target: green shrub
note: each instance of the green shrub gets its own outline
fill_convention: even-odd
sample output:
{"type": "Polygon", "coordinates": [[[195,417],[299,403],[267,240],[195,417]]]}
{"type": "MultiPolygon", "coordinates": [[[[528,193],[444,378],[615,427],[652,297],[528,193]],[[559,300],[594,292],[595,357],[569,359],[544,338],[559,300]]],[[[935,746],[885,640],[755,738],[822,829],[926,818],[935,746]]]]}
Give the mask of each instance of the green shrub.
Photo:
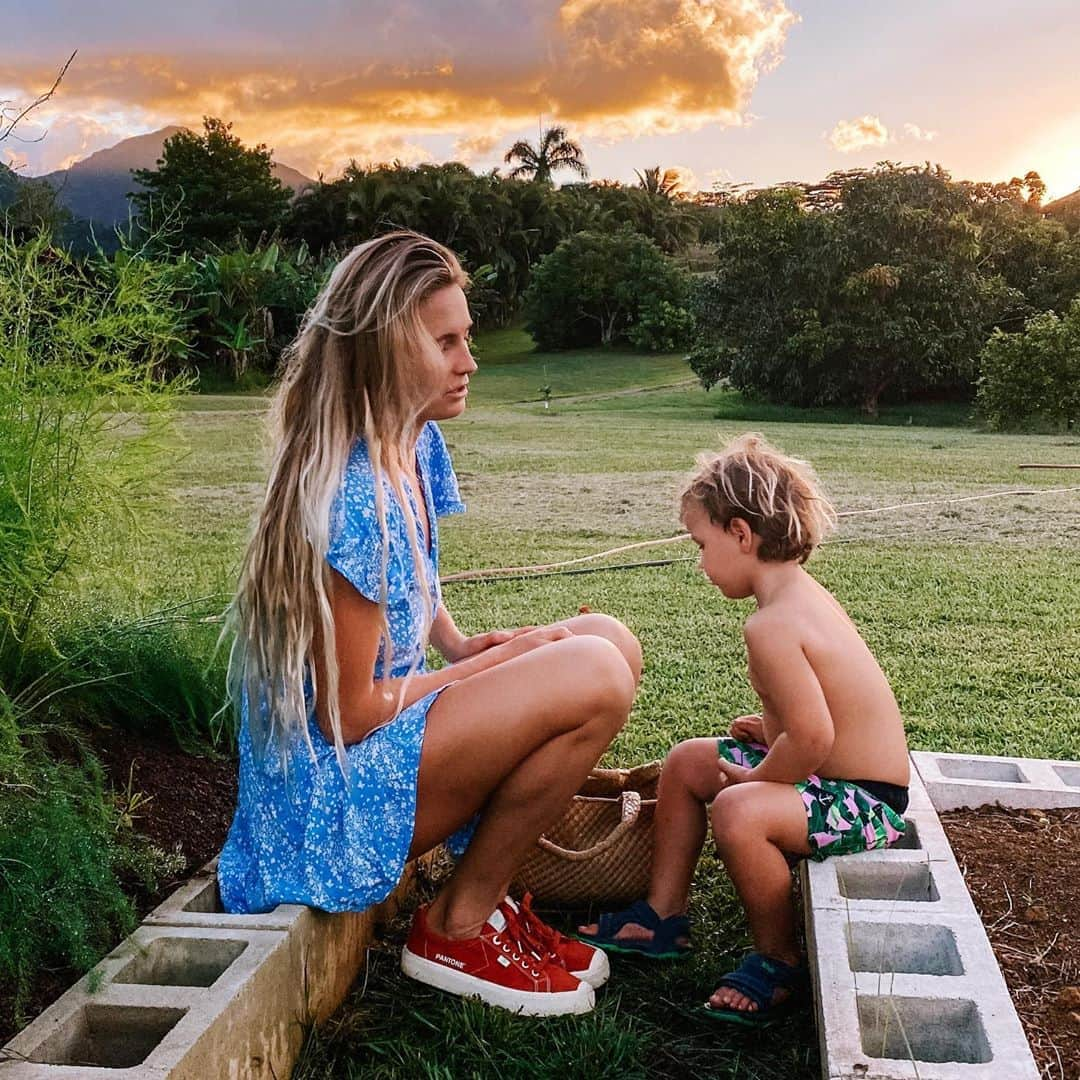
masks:
{"type": "Polygon", "coordinates": [[[226,697],[225,678],[226,650],[215,648],[221,627],[214,617],[221,605],[186,605],[131,621],[104,613],[70,617],[55,635],[56,653],[43,659],[39,676],[39,693],[53,686],[63,687],[60,699],[65,716],[87,723],[107,723],[153,739],[167,732],[184,749],[198,753],[212,747],[230,748],[234,745],[233,710],[220,708],[226,697]]]}
{"type": "Polygon", "coordinates": [[[637,322],[629,328],[626,335],[631,344],[644,351],[674,351],[688,341],[694,326],[693,316],[688,310],[669,301],[650,298],[641,305],[637,322]]]}
{"type": "Polygon", "coordinates": [[[561,242],[536,268],[524,299],[526,326],[540,348],[547,350],[629,341],[648,349],[672,348],[683,342],[691,324],[686,308],[690,283],[686,273],[648,238],[627,230],[614,233],[581,232],[561,242]]]}
{"type": "Polygon", "coordinates": [[[108,516],[128,514],[133,501],[153,486],[156,425],[163,419],[175,384],[162,380],[161,373],[175,357],[183,335],[184,317],[170,302],[173,286],[168,270],[122,252],[112,261],[88,268],[51,246],[44,233],[24,245],[0,234],[0,695],[20,695],[20,709],[26,712],[32,699],[23,692],[22,658],[42,647],[49,631],[40,617],[41,603],[57,576],[77,563],[80,543],[108,516]]]}
{"type": "Polygon", "coordinates": [[[981,353],[981,375],[978,385],[978,408],[990,427],[1000,429],[1028,426],[1058,430],[1080,419],[1080,299],[1076,299],[1062,318],[1050,311],[1027,320],[1023,333],[1008,334],[998,330],[991,337],[981,353]]]}
{"type": "Polygon", "coordinates": [[[118,938],[129,932],[135,922],[132,906],[118,884],[116,870],[125,860],[117,835],[115,816],[103,795],[99,773],[65,765],[26,766],[0,786],[0,980],[14,988],[16,1024],[33,981],[43,969],[73,969],[80,972],[93,965],[118,938]]]}

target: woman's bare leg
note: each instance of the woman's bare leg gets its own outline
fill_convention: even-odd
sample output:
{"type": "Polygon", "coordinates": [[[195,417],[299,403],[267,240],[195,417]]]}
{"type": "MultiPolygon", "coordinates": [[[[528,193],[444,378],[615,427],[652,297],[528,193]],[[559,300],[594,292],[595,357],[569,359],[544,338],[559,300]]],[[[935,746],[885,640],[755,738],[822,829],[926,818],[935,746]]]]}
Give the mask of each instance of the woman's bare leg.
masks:
{"type": "Polygon", "coordinates": [[[580,634],[543,646],[451,686],[440,695],[429,712],[419,774],[417,819],[411,853],[418,856],[484,810],[469,848],[446,887],[433,904],[428,918],[435,932],[464,937],[475,934],[500,901],[513,874],[538,835],[560,815],[583,780],[627,718],[635,689],[635,677],[618,647],[604,637],[580,634]]]}
{"type": "Polygon", "coordinates": [[[588,613],[572,617],[554,624],[568,627],[575,635],[588,635],[601,637],[610,641],[617,647],[630,668],[637,686],[640,681],[643,665],[642,649],[638,640],[630,630],[619,620],[602,613],[588,613]]]}

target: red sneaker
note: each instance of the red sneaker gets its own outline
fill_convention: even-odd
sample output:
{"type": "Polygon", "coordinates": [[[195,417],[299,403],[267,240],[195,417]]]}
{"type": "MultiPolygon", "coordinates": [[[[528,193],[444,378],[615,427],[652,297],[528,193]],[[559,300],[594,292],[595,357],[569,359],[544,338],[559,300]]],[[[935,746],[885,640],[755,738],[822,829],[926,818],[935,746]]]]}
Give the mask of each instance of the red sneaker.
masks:
{"type": "Polygon", "coordinates": [[[567,937],[541,920],[533,910],[531,893],[526,893],[519,905],[508,895],[501,906],[509,908],[520,925],[525,935],[550,962],[560,965],[572,975],[595,988],[602,986],[610,977],[610,965],[606,954],[600,949],[575,939],[567,937]]]}
{"type": "Polygon", "coordinates": [[[476,937],[465,939],[449,939],[433,933],[427,926],[427,907],[417,909],[401,961],[403,973],[421,982],[455,994],[472,997],[523,1015],[544,1016],[587,1013],[594,1008],[594,992],[592,987],[537,953],[523,937],[520,927],[498,908],[493,912],[476,937]]]}

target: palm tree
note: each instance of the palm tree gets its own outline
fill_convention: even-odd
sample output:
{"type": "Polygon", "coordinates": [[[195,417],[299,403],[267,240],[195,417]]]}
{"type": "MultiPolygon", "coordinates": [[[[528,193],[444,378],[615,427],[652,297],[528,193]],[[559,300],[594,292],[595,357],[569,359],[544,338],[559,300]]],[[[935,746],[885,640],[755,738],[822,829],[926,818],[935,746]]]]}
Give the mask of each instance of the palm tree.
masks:
{"type": "Polygon", "coordinates": [[[557,126],[548,128],[542,132],[539,145],[535,146],[526,140],[520,140],[514,143],[504,156],[504,163],[519,162],[509,173],[511,179],[523,179],[549,183],[554,172],[560,169],[570,169],[583,179],[589,176],[581,145],[567,138],[566,128],[557,126]]]}
{"type": "Polygon", "coordinates": [[[634,170],[639,179],[639,186],[651,195],[655,195],[670,199],[680,187],[680,176],[677,169],[667,169],[662,172],[658,165],[642,171],[634,170]]]}

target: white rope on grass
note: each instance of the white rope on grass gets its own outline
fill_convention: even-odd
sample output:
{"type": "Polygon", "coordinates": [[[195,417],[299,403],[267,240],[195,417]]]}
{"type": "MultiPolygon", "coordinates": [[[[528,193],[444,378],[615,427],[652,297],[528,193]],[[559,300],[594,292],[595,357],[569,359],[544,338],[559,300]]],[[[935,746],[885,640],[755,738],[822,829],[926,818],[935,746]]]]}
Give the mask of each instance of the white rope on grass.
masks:
{"type": "MultiPolygon", "coordinates": [[[[630,551],[682,542],[689,539],[689,533],[684,532],[671,537],[637,542],[554,563],[527,566],[503,567],[461,571],[440,577],[440,584],[513,578],[523,578],[552,575],[586,563],[630,551]]],[[[1071,493],[1080,491],[1080,485],[1067,487],[1036,489],[1019,489],[968,496],[956,496],[947,498],[894,504],[866,509],[839,511],[837,518],[863,516],[931,506],[949,505],[997,498],[1071,493]]],[[[660,561],[637,565],[664,565],[660,561]]],[[[683,561],[673,559],[665,562],[683,561]]]]}

